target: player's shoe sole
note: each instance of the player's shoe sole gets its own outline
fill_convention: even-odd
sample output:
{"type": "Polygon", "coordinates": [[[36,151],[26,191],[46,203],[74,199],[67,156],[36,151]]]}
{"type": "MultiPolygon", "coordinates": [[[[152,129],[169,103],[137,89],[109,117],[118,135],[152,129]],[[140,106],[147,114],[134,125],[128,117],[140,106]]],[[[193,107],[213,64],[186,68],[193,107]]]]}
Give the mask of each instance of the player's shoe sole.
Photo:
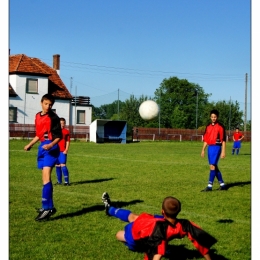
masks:
{"type": "Polygon", "coordinates": [[[38,214],[39,213],[35,219],[37,221],[42,221],[47,220],[53,215],[57,212],[56,208],[54,208],[46,210],[42,208],[38,209],[37,210],[38,214]]]}
{"type": "Polygon", "coordinates": [[[109,215],[108,210],[109,212],[109,208],[111,205],[111,201],[108,193],[106,192],[105,191],[102,195],[102,202],[104,203],[105,207],[105,211],[107,215],[109,215]]]}

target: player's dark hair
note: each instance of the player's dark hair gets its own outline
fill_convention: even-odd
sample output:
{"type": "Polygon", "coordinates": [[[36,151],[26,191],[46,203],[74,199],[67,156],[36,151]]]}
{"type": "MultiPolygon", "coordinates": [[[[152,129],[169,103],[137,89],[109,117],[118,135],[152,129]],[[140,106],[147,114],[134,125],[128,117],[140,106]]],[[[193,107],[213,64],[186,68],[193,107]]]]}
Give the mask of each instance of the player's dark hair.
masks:
{"type": "Polygon", "coordinates": [[[60,121],[64,121],[66,124],[66,122],[65,118],[61,117],[60,116],[60,121]]]}
{"type": "Polygon", "coordinates": [[[165,213],[166,217],[172,218],[176,218],[178,214],[181,210],[181,203],[178,199],[174,197],[168,196],[163,200],[162,207],[163,211],[164,209],[164,215],[165,213]]]}
{"type": "Polygon", "coordinates": [[[55,99],[51,94],[47,93],[48,94],[43,95],[41,99],[41,102],[45,101],[43,100],[47,100],[51,101],[52,105],[53,104],[55,103],[55,99]]]}
{"type": "Polygon", "coordinates": [[[219,116],[219,111],[215,109],[214,109],[210,111],[210,117],[211,115],[211,114],[215,114],[218,118],[219,116]]]}

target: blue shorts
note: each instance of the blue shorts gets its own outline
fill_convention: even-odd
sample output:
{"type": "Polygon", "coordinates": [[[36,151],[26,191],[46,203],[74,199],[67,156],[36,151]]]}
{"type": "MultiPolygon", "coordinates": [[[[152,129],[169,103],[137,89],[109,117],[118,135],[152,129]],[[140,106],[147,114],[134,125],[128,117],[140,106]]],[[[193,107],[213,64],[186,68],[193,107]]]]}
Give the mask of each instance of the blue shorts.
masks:
{"type": "Polygon", "coordinates": [[[241,148],[241,142],[239,141],[234,141],[233,148],[235,149],[237,149],[241,148]]]}
{"type": "Polygon", "coordinates": [[[51,143],[51,140],[42,141],[38,148],[37,164],[39,169],[43,169],[43,167],[54,167],[57,162],[58,157],[60,152],[59,147],[57,144],[53,146],[50,150],[44,150],[42,147],[43,145],[51,143]]]}
{"type": "Polygon", "coordinates": [[[125,235],[124,236],[126,241],[125,244],[130,250],[134,251],[138,248],[136,248],[136,244],[133,238],[132,233],[132,227],[134,222],[130,222],[132,223],[127,224],[124,229],[125,233],[125,235]]]}
{"type": "Polygon", "coordinates": [[[66,164],[67,158],[67,154],[65,154],[62,152],[60,152],[58,159],[57,165],[58,163],[58,165],[61,164],[66,164]]]}
{"type": "Polygon", "coordinates": [[[208,148],[208,161],[210,165],[217,165],[218,162],[220,157],[222,147],[218,145],[209,145],[208,148]]]}

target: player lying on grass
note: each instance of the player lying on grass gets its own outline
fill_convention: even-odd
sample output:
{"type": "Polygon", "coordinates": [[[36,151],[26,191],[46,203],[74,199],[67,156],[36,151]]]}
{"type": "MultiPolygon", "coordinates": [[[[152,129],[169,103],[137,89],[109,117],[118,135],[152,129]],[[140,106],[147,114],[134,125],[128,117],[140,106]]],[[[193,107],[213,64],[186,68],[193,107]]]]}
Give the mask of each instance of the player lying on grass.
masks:
{"type": "Polygon", "coordinates": [[[124,242],[125,244],[130,250],[145,253],[144,258],[146,260],[160,260],[166,253],[167,243],[175,238],[182,238],[187,236],[199,252],[203,255],[206,260],[211,260],[209,253],[210,247],[215,244],[217,240],[194,223],[186,219],[177,219],[177,215],[181,210],[181,204],[179,200],[170,196],[165,198],[162,203],[161,215],[152,215],[147,213],[143,213],[139,215],[133,213],[129,210],[120,208],[116,208],[111,205],[111,201],[107,192],[102,193],[102,200],[105,206],[105,211],[108,216],[113,216],[128,223],[123,230],[117,232],[116,237],[119,241],[124,242]]]}

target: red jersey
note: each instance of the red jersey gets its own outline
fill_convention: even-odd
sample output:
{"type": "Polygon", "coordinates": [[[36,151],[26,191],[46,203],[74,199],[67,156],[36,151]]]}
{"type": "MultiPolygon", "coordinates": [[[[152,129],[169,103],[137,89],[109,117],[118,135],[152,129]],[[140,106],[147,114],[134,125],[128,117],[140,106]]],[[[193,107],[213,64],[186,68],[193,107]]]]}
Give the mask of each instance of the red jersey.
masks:
{"type": "Polygon", "coordinates": [[[66,142],[70,142],[70,133],[68,129],[63,128],[62,131],[62,137],[59,142],[58,144],[60,149],[60,152],[63,152],[66,148],[66,142]]]}
{"type": "Polygon", "coordinates": [[[185,219],[177,219],[177,221],[174,225],[169,222],[163,218],[157,218],[152,215],[146,213],[142,213],[133,223],[132,232],[133,238],[137,244],[138,248],[142,249],[145,253],[144,259],[148,260],[152,259],[155,254],[165,255],[167,245],[169,241],[175,238],[182,238],[187,236],[188,238],[202,255],[207,254],[211,246],[217,242],[217,240],[209,234],[204,231],[198,226],[190,221],[185,219]]]}
{"type": "Polygon", "coordinates": [[[218,122],[217,122],[214,124],[211,123],[207,125],[203,136],[203,141],[205,142],[209,145],[222,145],[223,140],[225,143],[226,141],[226,134],[224,125],[218,122]]]}
{"type": "Polygon", "coordinates": [[[238,141],[241,137],[242,138],[243,135],[239,132],[235,132],[233,135],[233,136],[234,141],[238,141]]]}
{"type": "Polygon", "coordinates": [[[61,138],[62,136],[61,130],[60,121],[59,117],[52,111],[49,112],[49,113],[42,115],[41,116],[41,112],[38,112],[35,117],[35,121],[36,135],[38,137],[41,142],[45,140],[52,140],[52,141],[57,138],[61,138]]]}

